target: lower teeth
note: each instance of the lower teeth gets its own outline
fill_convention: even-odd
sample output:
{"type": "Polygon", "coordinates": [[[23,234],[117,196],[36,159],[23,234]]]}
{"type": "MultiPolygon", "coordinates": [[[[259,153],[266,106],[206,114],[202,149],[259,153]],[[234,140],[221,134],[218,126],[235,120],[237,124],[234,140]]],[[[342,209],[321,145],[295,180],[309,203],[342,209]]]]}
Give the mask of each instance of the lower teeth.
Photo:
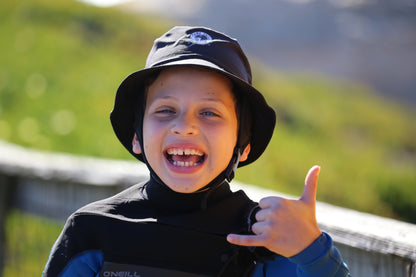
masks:
{"type": "Polygon", "coordinates": [[[198,164],[191,161],[189,162],[177,161],[173,161],[173,165],[178,166],[189,167],[198,165],[198,164]]]}

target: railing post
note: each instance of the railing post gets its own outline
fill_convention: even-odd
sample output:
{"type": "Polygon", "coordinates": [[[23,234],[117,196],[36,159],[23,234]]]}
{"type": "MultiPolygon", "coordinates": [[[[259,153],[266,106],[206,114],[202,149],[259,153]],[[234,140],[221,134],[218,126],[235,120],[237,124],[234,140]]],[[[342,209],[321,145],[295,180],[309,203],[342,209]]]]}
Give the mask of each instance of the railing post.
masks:
{"type": "Polygon", "coordinates": [[[0,277],[4,276],[3,275],[5,262],[5,258],[7,250],[6,239],[6,228],[7,216],[14,197],[13,188],[13,178],[5,175],[0,174],[0,277]]]}

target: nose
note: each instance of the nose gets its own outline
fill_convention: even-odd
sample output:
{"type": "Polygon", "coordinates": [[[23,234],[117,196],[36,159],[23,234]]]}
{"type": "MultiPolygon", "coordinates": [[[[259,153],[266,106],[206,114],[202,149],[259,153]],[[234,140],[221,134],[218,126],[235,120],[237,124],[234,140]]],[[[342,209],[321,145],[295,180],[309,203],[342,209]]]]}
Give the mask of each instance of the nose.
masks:
{"type": "Polygon", "coordinates": [[[176,118],[176,119],[173,125],[172,124],[171,132],[176,135],[188,136],[197,135],[199,131],[196,123],[197,123],[195,118],[194,117],[191,113],[185,113],[176,118]]]}

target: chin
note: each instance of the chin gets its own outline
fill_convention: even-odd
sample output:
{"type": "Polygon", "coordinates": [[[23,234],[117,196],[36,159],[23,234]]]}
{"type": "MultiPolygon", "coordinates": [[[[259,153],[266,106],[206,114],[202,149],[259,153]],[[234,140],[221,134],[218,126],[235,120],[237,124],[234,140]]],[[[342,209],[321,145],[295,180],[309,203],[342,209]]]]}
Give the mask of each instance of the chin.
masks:
{"type": "Polygon", "coordinates": [[[187,182],[180,182],[176,184],[168,184],[165,182],[170,189],[176,192],[181,193],[192,193],[197,191],[201,188],[205,186],[206,185],[195,185],[195,183],[193,182],[189,184],[189,182],[187,185],[187,182]]]}

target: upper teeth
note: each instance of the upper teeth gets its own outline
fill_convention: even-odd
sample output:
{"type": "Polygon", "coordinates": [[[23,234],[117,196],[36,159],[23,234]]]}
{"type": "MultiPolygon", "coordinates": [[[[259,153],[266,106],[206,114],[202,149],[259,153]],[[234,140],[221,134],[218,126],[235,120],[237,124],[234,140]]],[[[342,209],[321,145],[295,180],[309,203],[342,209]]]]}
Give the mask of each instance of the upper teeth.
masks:
{"type": "Polygon", "coordinates": [[[189,148],[183,149],[175,148],[171,148],[167,150],[167,153],[170,155],[192,155],[203,156],[203,153],[198,150],[194,149],[187,149],[189,148]]]}

